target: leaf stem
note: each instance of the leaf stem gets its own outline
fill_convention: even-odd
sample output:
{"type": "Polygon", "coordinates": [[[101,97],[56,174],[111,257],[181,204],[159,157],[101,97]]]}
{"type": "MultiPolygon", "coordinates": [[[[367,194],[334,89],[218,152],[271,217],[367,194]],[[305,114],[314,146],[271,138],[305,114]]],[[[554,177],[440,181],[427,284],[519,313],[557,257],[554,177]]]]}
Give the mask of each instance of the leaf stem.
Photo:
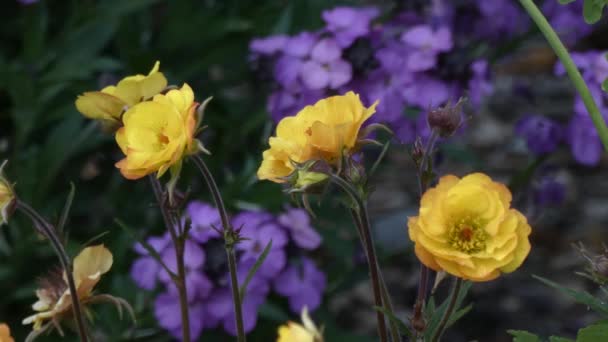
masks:
{"type": "MultiPolygon", "coordinates": [[[[361,226],[361,230],[368,263],[375,305],[378,307],[384,307],[382,299],[382,291],[380,285],[379,268],[373,240],[371,233],[370,224],[366,204],[364,200],[357,190],[352,187],[349,183],[333,173],[329,175],[332,181],[350,196],[356,204],[356,210],[361,226]]],[[[384,314],[376,310],[378,326],[378,331],[381,342],[387,342],[388,340],[384,314]]]]}
{"type": "Polygon", "coordinates": [[[543,14],[532,0],[519,0],[521,4],[538,27],[564,66],[572,82],[580,95],[600,138],[605,150],[608,151],[608,128],[602,116],[588,87],[571,57],[566,48],[543,14]]]}
{"type": "Polygon", "coordinates": [[[83,342],[88,342],[88,337],[83,317],[79,298],[73,275],[73,269],[71,261],[53,226],[34,209],[26,203],[18,199],[17,200],[17,208],[29,217],[42,235],[43,235],[49,240],[59,259],[62,267],[65,271],[65,274],[69,289],[73,313],[77,324],[77,328],[80,339],[83,342]]]}
{"type": "Polygon", "coordinates": [[[174,212],[170,211],[166,204],[164,193],[160,183],[155,175],[148,175],[155,197],[160,209],[166,228],[169,232],[175,249],[177,269],[177,277],[171,277],[177,289],[180,303],[180,311],[182,322],[182,340],[185,342],[191,342],[190,330],[189,309],[186,283],[185,279],[186,275],[184,256],[185,246],[186,239],[182,239],[179,235],[176,225],[177,220],[175,216],[174,212]]]}
{"type": "Polygon", "coordinates": [[[431,339],[431,342],[438,342],[441,338],[446,327],[455,308],[457,300],[463,281],[461,278],[455,277],[454,282],[449,300],[448,306],[445,311],[443,316],[436,330],[431,339]]]}
{"type": "Polygon", "coordinates": [[[237,330],[237,341],[242,342],[246,342],[242,312],[242,308],[237,275],[236,256],[235,258],[234,247],[238,241],[238,233],[234,231],[233,227],[230,223],[226,209],[218,187],[212,175],[203,159],[199,155],[195,154],[191,158],[201,173],[206,183],[219,212],[223,228],[223,233],[226,253],[227,253],[228,264],[231,281],[232,299],[233,299],[235,319],[237,330]]]}

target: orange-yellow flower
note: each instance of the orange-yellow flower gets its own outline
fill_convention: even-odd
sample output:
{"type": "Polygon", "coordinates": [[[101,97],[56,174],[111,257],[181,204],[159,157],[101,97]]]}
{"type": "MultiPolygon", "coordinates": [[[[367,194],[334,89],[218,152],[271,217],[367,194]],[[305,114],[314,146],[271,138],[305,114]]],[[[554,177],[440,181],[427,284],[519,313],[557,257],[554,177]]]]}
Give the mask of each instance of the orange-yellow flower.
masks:
{"type": "Polygon", "coordinates": [[[1,325],[0,323],[0,342],[14,342],[14,340],[11,336],[10,330],[7,324],[2,323],[1,325]]]}
{"type": "Polygon", "coordinates": [[[10,182],[5,178],[3,173],[3,169],[6,164],[5,160],[0,166],[0,226],[7,223],[10,212],[12,211],[15,205],[16,197],[12,186],[10,182]]]}
{"type": "Polygon", "coordinates": [[[112,127],[116,127],[120,125],[121,114],[126,110],[136,104],[151,98],[155,95],[160,93],[167,85],[167,81],[164,75],[159,71],[159,62],[157,61],[148,75],[142,75],[140,74],[124,78],[115,86],[107,86],[100,91],[86,92],[78,97],[76,101],[76,106],[79,112],[85,116],[92,119],[101,120],[104,124],[112,127]]]}
{"type": "MultiPolygon", "coordinates": [[[[45,322],[49,320],[59,321],[65,316],[71,314],[72,308],[72,303],[65,275],[61,271],[52,273],[46,278],[42,279],[41,286],[36,292],[38,300],[32,307],[37,313],[24,319],[22,324],[34,324],[34,330],[40,329],[45,322]]],[[[113,262],[113,257],[110,251],[102,245],[85,248],[74,260],[73,271],[74,280],[76,287],[76,292],[81,303],[85,304],[92,296],[93,289],[100,280],[102,275],[109,271],[113,262]]]]}
{"type": "Polygon", "coordinates": [[[422,196],[419,216],[408,218],[409,237],[415,244],[415,253],[422,263],[437,271],[443,270],[457,277],[474,281],[488,281],[496,278],[502,273],[512,272],[520,266],[530,251],[529,235],[531,230],[526,218],[517,210],[510,208],[511,193],[504,185],[493,181],[487,175],[480,173],[473,173],[461,179],[451,175],[442,177],[436,187],[430,189],[422,196]]]}
{"type": "Polygon", "coordinates": [[[162,176],[170,167],[178,174],[183,157],[195,150],[193,139],[196,124],[195,113],[197,104],[194,100],[194,93],[188,84],[184,84],[181,89],[175,89],[163,94],[158,94],[150,101],[140,103],[130,108],[123,116],[123,126],[116,132],[116,140],[126,157],[116,164],[125,178],[130,179],[137,179],[158,171],[158,177],[162,176]]]}
{"type": "Polygon", "coordinates": [[[331,164],[336,164],[343,155],[352,152],[359,138],[359,131],[364,122],[374,113],[377,102],[368,108],[364,107],[357,94],[349,92],[344,95],[328,97],[311,106],[307,106],[294,116],[284,118],[279,123],[276,130],[276,136],[269,139],[270,148],[264,151],[262,163],[257,173],[259,179],[266,179],[280,183],[285,181],[284,177],[289,175],[295,170],[293,162],[302,163],[311,160],[323,160],[331,164]]]}
{"type": "Polygon", "coordinates": [[[277,342],[323,342],[322,334],[308,315],[308,311],[306,307],[304,307],[301,314],[301,318],[303,325],[290,321],[286,324],[279,327],[278,334],[279,334],[277,342]]]}

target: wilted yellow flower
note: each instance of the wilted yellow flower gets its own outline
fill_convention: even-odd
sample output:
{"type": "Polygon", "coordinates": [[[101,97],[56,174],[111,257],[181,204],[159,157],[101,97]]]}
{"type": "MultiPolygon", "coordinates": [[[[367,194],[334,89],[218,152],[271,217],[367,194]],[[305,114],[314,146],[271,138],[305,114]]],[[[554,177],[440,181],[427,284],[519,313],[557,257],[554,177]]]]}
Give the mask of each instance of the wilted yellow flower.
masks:
{"type": "Polygon", "coordinates": [[[301,317],[303,325],[290,321],[285,325],[280,326],[278,332],[279,336],[278,337],[277,342],[323,342],[322,334],[308,315],[308,311],[306,307],[304,307],[301,314],[301,317]]]}
{"type": "MultiPolygon", "coordinates": [[[[34,330],[40,329],[45,321],[49,320],[60,321],[64,315],[69,315],[72,313],[71,300],[67,282],[63,271],[49,273],[49,276],[41,280],[41,287],[35,292],[39,300],[31,306],[37,313],[24,319],[22,324],[34,324],[34,330]]],[[[110,251],[102,245],[85,248],[74,260],[73,275],[78,297],[83,305],[91,298],[93,289],[100,280],[102,275],[109,271],[113,262],[113,257],[110,251]]]]}
{"type": "Polygon", "coordinates": [[[8,222],[8,217],[10,213],[14,207],[16,199],[14,191],[12,186],[9,181],[5,178],[3,173],[3,169],[6,164],[5,160],[0,166],[0,226],[8,222]]]}
{"type": "Polygon", "coordinates": [[[1,325],[0,323],[0,342],[14,342],[14,340],[11,336],[10,330],[7,324],[2,323],[1,325]]]}
{"type": "Polygon", "coordinates": [[[336,164],[342,155],[350,153],[354,149],[359,138],[359,132],[362,125],[374,112],[378,102],[374,103],[370,108],[365,108],[356,94],[348,91],[345,95],[328,97],[311,106],[307,106],[294,116],[284,118],[279,123],[276,130],[276,136],[269,139],[270,148],[263,153],[263,161],[257,173],[259,179],[266,179],[276,182],[284,182],[284,178],[292,173],[295,169],[293,163],[303,163],[310,160],[323,160],[331,164],[336,164]]]}
{"type": "Polygon", "coordinates": [[[181,89],[174,89],[165,94],[155,95],[152,101],[143,102],[132,107],[123,115],[123,126],[116,132],[116,140],[126,157],[116,164],[125,178],[130,179],[137,179],[158,171],[158,177],[162,176],[170,167],[174,167],[179,171],[183,157],[187,154],[194,152],[193,139],[196,121],[195,112],[197,104],[194,100],[194,93],[188,84],[184,84],[181,89]]]}
{"type": "Polygon", "coordinates": [[[159,62],[157,61],[153,68],[147,76],[140,74],[124,78],[115,86],[107,86],[100,91],[86,92],[78,97],[76,101],[76,106],[79,112],[85,116],[92,119],[100,120],[107,125],[115,127],[120,125],[121,114],[126,110],[136,104],[151,98],[155,95],[160,93],[167,85],[167,81],[163,74],[159,71],[159,62]]]}
{"type": "Polygon", "coordinates": [[[526,218],[517,210],[510,208],[511,193],[504,185],[493,181],[487,175],[480,173],[473,173],[461,179],[451,175],[442,177],[436,187],[430,189],[422,196],[419,216],[409,218],[408,225],[410,238],[415,244],[415,253],[423,264],[437,271],[444,270],[448,273],[461,278],[476,281],[486,281],[494,279],[502,273],[512,272],[520,266],[530,251],[529,235],[531,230],[526,218]]]}

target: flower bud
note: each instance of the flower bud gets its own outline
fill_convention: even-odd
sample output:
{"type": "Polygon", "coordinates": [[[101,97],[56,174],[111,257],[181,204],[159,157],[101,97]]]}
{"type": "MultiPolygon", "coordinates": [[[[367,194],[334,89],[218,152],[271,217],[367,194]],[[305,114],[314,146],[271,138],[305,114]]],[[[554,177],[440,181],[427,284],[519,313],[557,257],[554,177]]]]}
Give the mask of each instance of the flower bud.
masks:
{"type": "Polygon", "coordinates": [[[10,182],[5,178],[3,173],[3,169],[6,164],[5,160],[0,167],[0,226],[7,223],[9,217],[13,212],[15,208],[16,204],[16,197],[12,186],[10,182]]]}
{"type": "Polygon", "coordinates": [[[296,173],[294,188],[299,191],[303,191],[310,192],[313,190],[318,189],[320,185],[323,185],[329,176],[323,173],[301,170],[297,170],[296,173]]]}
{"type": "Polygon", "coordinates": [[[321,193],[328,178],[328,173],[331,172],[331,167],[323,161],[315,160],[304,163],[299,163],[291,162],[295,170],[288,176],[284,178],[289,185],[288,193],[321,193]]]}
{"type": "Polygon", "coordinates": [[[599,275],[605,278],[608,278],[608,258],[605,254],[601,254],[596,256],[593,258],[592,266],[593,270],[594,271],[599,275]]]}
{"type": "Polygon", "coordinates": [[[453,106],[449,101],[446,106],[431,110],[428,114],[427,119],[429,126],[432,130],[436,130],[440,137],[447,137],[452,135],[460,126],[462,121],[461,114],[461,108],[464,101],[462,98],[453,106]]]}

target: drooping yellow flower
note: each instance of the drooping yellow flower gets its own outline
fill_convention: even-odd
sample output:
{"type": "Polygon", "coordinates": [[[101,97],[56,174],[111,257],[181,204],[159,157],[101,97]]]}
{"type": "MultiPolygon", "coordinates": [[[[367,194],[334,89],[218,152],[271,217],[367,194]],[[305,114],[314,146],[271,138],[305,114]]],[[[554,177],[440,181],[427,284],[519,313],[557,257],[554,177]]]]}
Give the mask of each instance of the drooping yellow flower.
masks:
{"type": "Polygon", "coordinates": [[[1,325],[0,323],[0,342],[14,342],[14,340],[11,336],[10,330],[7,324],[2,323],[1,325]]]}
{"type": "Polygon", "coordinates": [[[308,311],[306,307],[304,307],[301,314],[301,318],[303,325],[290,321],[286,324],[279,327],[278,334],[279,334],[277,342],[323,342],[322,334],[308,315],[308,311]]]}
{"type": "Polygon", "coordinates": [[[155,95],[160,93],[167,85],[167,81],[164,75],[159,71],[159,62],[157,61],[148,76],[140,74],[124,78],[115,86],[107,86],[100,91],[86,92],[78,97],[76,101],[76,106],[79,112],[90,119],[100,120],[105,124],[114,127],[120,126],[121,115],[124,111],[136,104],[151,98],[155,95]]]}
{"type": "MultiPolygon", "coordinates": [[[[63,271],[58,271],[49,274],[49,276],[41,280],[41,287],[35,292],[39,300],[31,306],[37,313],[24,319],[22,324],[34,324],[34,330],[40,329],[45,322],[49,320],[59,321],[66,315],[71,315],[72,309],[71,305],[72,303],[66,279],[63,271]]],[[[74,282],[76,286],[78,298],[82,304],[86,304],[92,296],[93,289],[100,280],[102,275],[109,271],[113,262],[113,257],[110,251],[102,245],[85,248],[74,260],[73,271],[74,282]]]]}
{"type": "Polygon", "coordinates": [[[158,177],[162,176],[170,167],[180,168],[183,157],[187,154],[193,152],[193,139],[196,121],[195,114],[197,104],[194,100],[194,93],[188,84],[184,84],[181,89],[174,89],[165,94],[158,94],[150,101],[143,102],[132,107],[123,115],[123,126],[116,132],[116,140],[126,157],[115,165],[126,179],[137,179],[158,171],[158,177]]]}
{"type": "Polygon", "coordinates": [[[13,188],[10,182],[5,178],[3,173],[3,169],[6,164],[5,160],[0,166],[0,226],[8,222],[8,216],[15,206],[16,198],[13,188]]]}
{"type": "Polygon", "coordinates": [[[267,179],[279,183],[284,182],[284,177],[290,175],[294,170],[293,162],[302,163],[312,160],[323,160],[331,164],[337,163],[342,155],[350,153],[354,149],[359,138],[359,131],[364,122],[374,113],[377,102],[368,108],[364,107],[357,94],[349,92],[344,95],[328,97],[311,106],[307,106],[294,116],[284,118],[279,123],[276,130],[276,136],[269,139],[270,148],[264,151],[262,163],[257,173],[259,180],[267,179]]]}
{"type": "Polygon", "coordinates": [[[457,277],[474,281],[488,281],[496,278],[502,273],[512,272],[520,266],[530,251],[529,235],[531,230],[526,218],[517,210],[510,208],[511,193],[504,185],[493,181],[487,175],[480,173],[473,173],[461,179],[451,175],[442,177],[436,187],[430,189],[422,196],[419,215],[408,219],[409,238],[415,243],[415,253],[422,263],[437,271],[443,270],[457,277]]]}

